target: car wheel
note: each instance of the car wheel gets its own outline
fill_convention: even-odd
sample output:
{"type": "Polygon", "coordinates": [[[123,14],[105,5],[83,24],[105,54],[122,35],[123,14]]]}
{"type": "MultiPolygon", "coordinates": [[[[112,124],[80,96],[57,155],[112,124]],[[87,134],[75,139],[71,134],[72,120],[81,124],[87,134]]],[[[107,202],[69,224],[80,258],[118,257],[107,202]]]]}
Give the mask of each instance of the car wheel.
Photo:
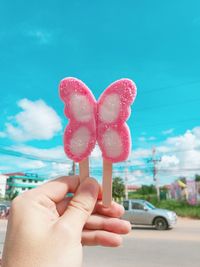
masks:
{"type": "Polygon", "coordinates": [[[155,219],[154,224],[156,229],[159,230],[167,230],[168,228],[168,224],[166,220],[163,218],[159,217],[155,219]]]}

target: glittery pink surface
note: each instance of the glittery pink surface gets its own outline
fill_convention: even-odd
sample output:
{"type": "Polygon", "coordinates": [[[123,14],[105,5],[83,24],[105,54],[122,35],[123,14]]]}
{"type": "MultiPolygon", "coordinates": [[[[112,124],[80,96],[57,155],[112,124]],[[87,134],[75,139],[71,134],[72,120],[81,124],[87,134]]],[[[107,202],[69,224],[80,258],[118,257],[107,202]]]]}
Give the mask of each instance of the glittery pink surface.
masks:
{"type": "Polygon", "coordinates": [[[76,162],[79,162],[85,158],[89,156],[95,145],[96,141],[96,120],[95,116],[96,112],[96,101],[93,95],[85,84],[81,81],[75,78],[66,78],[61,81],[59,89],[60,89],[60,98],[64,101],[65,105],[65,116],[69,119],[69,123],[66,128],[64,134],[64,150],[68,157],[76,162]],[[90,104],[92,108],[92,115],[90,120],[86,122],[79,121],[75,118],[71,108],[70,103],[71,99],[70,98],[72,94],[80,95],[86,97],[90,104]],[[71,148],[71,144],[70,143],[72,138],[75,133],[81,127],[86,127],[89,131],[91,136],[90,137],[87,145],[85,150],[80,154],[74,153],[71,148]]]}
{"type": "MultiPolygon", "coordinates": [[[[88,87],[81,81],[75,78],[64,78],[60,84],[60,95],[65,104],[65,114],[69,121],[64,134],[64,148],[65,152],[69,158],[77,162],[79,162],[90,155],[97,141],[102,152],[102,157],[114,163],[126,160],[129,154],[131,147],[131,141],[130,132],[126,121],[130,115],[130,106],[133,102],[136,96],[136,86],[130,79],[121,79],[111,84],[102,94],[97,102],[88,87]],[[91,115],[89,111],[89,121],[81,121],[76,119],[77,112],[81,112],[79,109],[84,113],[84,107],[75,107],[71,106],[72,102],[72,95],[79,97],[85,97],[86,101],[91,108],[91,115]],[[80,147],[84,142],[84,151],[82,150],[80,154],[73,151],[73,142],[71,142],[75,135],[75,133],[82,127],[87,128],[90,135],[85,144],[84,141],[84,136],[79,136],[78,142],[80,143],[80,147]],[[116,137],[118,144],[115,143],[112,136],[116,137]],[[117,144],[119,148],[116,153],[117,144]],[[102,115],[101,114],[101,110],[103,110],[102,115]],[[106,139],[105,136],[109,136],[106,139]]],[[[87,106],[85,106],[85,107],[87,111],[87,106]]]]}
{"type": "MultiPolygon", "coordinates": [[[[103,158],[107,159],[114,163],[114,162],[118,162],[126,160],[130,152],[131,148],[131,138],[129,128],[125,121],[129,118],[131,112],[130,107],[134,100],[136,96],[136,87],[132,80],[126,79],[121,79],[111,84],[103,93],[98,101],[97,122],[98,126],[97,131],[97,140],[101,150],[103,158]],[[109,123],[102,122],[101,118],[99,115],[99,110],[101,106],[104,102],[106,98],[112,94],[118,94],[120,101],[119,113],[115,120],[109,123]],[[108,155],[107,147],[105,145],[103,141],[103,137],[106,131],[110,131],[111,129],[117,133],[122,144],[122,150],[120,154],[115,157],[108,155]]],[[[116,144],[112,144],[113,146],[116,144]]]]}

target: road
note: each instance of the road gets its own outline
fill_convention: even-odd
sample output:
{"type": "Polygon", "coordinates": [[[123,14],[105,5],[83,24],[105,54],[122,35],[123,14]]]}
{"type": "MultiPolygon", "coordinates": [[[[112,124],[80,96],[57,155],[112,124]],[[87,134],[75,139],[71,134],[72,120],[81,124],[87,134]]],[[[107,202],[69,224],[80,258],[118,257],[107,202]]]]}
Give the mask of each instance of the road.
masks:
{"type": "MultiPolygon", "coordinates": [[[[119,248],[84,247],[84,263],[83,267],[137,267],[189,267],[200,267],[200,220],[183,219],[179,217],[177,225],[173,230],[163,231],[157,231],[151,228],[138,227],[134,227],[130,234],[124,238],[123,246],[119,248]]],[[[6,221],[0,220],[0,251],[2,251],[3,243],[5,235],[6,221]]]]}
{"type": "Polygon", "coordinates": [[[84,248],[85,252],[84,267],[135,267],[187,267],[200,267],[200,220],[180,219],[179,217],[177,225],[174,229],[166,231],[157,231],[150,228],[134,227],[131,233],[124,240],[123,246],[116,249],[95,247],[93,248],[84,248]]]}

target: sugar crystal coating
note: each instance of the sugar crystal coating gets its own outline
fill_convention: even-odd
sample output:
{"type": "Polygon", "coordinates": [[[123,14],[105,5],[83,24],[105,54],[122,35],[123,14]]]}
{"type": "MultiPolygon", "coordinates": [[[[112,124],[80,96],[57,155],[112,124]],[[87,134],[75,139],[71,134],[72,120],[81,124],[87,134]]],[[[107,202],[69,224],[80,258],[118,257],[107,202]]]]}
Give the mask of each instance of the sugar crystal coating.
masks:
{"type": "Polygon", "coordinates": [[[65,129],[64,138],[64,150],[68,157],[76,162],[79,162],[85,158],[89,156],[95,145],[96,141],[96,120],[95,116],[96,112],[96,101],[93,95],[85,84],[81,81],[75,78],[66,78],[61,81],[59,89],[60,89],[60,95],[65,104],[65,116],[69,119],[69,123],[65,129]]]}
{"type": "Polygon", "coordinates": [[[88,87],[81,81],[75,78],[64,78],[60,84],[60,95],[65,104],[65,114],[69,121],[64,134],[64,149],[69,158],[77,162],[79,162],[90,155],[97,141],[101,149],[103,158],[108,160],[113,163],[126,160],[131,149],[131,141],[130,132],[126,121],[130,115],[130,106],[133,102],[136,96],[136,86],[130,79],[121,79],[111,84],[102,94],[97,102],[88,87]]]}
{"type": "Polygon", "coordinates": [[[97,103],[97,140],[101,150],[103,158],[108,160],[112,162],[118,162],[126,160],[130,152],[131,148],[131,139],[130,132],[128,126],[126,122],[130,115],[130,106],[133,102],[136,96],[136,86],[131,80],[127,79],[121,79],[111,84],[103,93],[100,97],[97,103]]]}

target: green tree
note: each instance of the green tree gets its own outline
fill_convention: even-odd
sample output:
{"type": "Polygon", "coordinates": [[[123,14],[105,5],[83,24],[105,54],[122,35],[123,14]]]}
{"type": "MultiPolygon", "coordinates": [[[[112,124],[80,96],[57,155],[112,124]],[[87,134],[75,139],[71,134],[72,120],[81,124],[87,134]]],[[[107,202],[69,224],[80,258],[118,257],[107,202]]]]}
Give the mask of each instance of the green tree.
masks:
{"type": "Polygon", "coordinates": [[[12,200],[17,196],[19,195],[19,192],[16,190],[12,192],[10,192],[7,194],[5,199],[8,200],[12,200]]]}
{"type": "Polygon", "coordinates": [[[120,177],[117,177],[113,178],[112,188],[113,192],[113,198],[116,199],[120,199],[124,197],[125,195],[125,185],[123,179],[120,177]]]}
{"type": "Polygon", "coordinates": [[[196,182],[200,182],[200,175],[198,174],[195,175],[195,180],[196,182]]]}
{"type": "Polygon", "coordinates": [[[142,195],[149,195],[156,194],[156,189],[154,185],[142,185],[140,189],[137,190],[138,193],[142,195]]]}

